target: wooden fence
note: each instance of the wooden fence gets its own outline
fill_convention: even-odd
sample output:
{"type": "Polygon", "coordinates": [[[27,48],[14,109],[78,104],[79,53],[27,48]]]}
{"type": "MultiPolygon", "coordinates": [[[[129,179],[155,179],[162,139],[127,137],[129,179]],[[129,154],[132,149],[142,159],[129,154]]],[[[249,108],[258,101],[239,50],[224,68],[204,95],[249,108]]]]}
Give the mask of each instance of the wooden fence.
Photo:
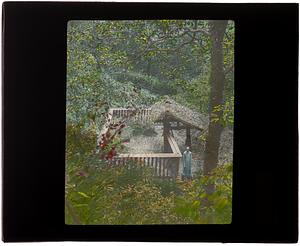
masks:
{"type": "Polygon", "coordinates": [[[150,122],[151,118],[151,108],[138,109],[116,108],[112,108],[111,107],[110,112],[112,115],[112,117],[119,118],[132,118],[132,120],[137,122],[144,123],[150,122]]]}
{"type": "Polygon", "coordinates": [[[132,161],[139,165],[146,167],[150,167],[153,171],[153,175],[160,178],[165,179],[174,179],[178,176],[179,166],[181,155],[177,154],[169,153],[148,153],[146,154],[119,154],[113,158],[112,163],[118,165],[123,165],[130,164],[132,161]]]}
{"type": "MultiPolygon", "coordinates": [[[[118,165],[127,165],[133,161],[139,165],[152,168],[154,176],[165,179],[174,179],[178,176],[180,160],[182,156],[179,148],[174,138],[168,133],[167,137],[168,143],[170,147],[171,153],[155,153],[127,154],[118,154],[111,160],[111,164],[118,165]]],[[[124,117],[134,117],[134,119],[140,122],[145,123],[150,120],[151,113],[151,109],[139,109],[137,112],[132,109],[118,108],[111,108],[109,111],[108,121],[106,125],[102,128],[101,134],[105,133],[108,129],[108,125],[110,122],[114,122],[113,118],[124,117]]]]}

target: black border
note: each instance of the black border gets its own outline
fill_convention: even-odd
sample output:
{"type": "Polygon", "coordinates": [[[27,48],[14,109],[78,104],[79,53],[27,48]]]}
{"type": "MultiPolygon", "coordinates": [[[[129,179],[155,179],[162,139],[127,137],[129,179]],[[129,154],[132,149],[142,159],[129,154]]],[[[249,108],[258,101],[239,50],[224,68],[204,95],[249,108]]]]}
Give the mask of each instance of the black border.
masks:
{"type": "Polygon", "coordinates": [[[234,242],[296,242],[298,238],[298,148],[297,108],[298,36],[298,4],[215,4],[127,3],[114,3],[4,2],[2,11],[3,93],[3,219],[3,240],[7,242],[76,240],[97,241],[211,241],[234,242]],[[101,226],[64,226],[64,146],[65,125],[66,29],[68,20],[85,19],[163,19],[234,19],[236,32],[235,47],[235,103],[233,213],[233,222],[229,225],[213,225],[101,226]]]}

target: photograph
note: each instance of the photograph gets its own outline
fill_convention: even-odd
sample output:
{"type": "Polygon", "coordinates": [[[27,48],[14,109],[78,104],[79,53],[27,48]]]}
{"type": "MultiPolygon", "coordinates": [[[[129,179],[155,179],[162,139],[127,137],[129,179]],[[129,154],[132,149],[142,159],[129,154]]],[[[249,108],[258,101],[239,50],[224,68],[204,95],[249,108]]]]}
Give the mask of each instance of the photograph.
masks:
{"type": "Polygon", "coordinates": [[[234,105],[234,22],[229,20],[88,20],[70,20],[67,26],[67,84],[66,129],[65,224],[94,225],[205,224],[230,224],[232,212],[232,181],[234,105]]]}
{"type": "Polygon", "coordinates": [[[4,2],[2,8],[2,135],[2,242],[137,242],[267,243],[297,243],[299,222],[299,128],[298,123],[299,109],[299,4],[222,3],[86,2],[4,2]]]}

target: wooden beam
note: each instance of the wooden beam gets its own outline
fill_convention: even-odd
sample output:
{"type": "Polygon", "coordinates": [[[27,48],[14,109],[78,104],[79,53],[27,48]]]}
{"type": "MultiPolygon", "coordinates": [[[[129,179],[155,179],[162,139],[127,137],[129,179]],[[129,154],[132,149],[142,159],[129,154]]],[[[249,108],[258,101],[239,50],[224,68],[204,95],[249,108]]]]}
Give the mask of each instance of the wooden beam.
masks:
{"type": "Polygon", "coordinates": [[[186,138],[185,145],[190,147],[191,149],[191,137],[190,128],[186,128],[186,138]]]}
{"type": "Polygon", "coordinates": [[[166,120],[164,121],[163,122],[163,132],[164,146],[163,144],[164,148],[164,152],[168,152],[172,151],[170,147],[169,140],[168,142],[168,137],[170,130],[169,131],[170,127],[170,123],[166,120]]]}
{"type": "Polygon", "coordinates": [[[172,136],[168,134],[167,138],[170,145],[173,153],[180,154],[181,154],[181,152],[174,138],[173,136],[172,138],[172,136]]]}
{"type": "MultiPolygon", "coordinates": [[[[191,128],[188,126],[176,126],[172,127],[171,125],[170,129],[173,130],[182,130],[187,128],[187,127],[191,128]]],[[[193,128],[196,129],[198,128],[193,128]]]]}
{"type": "MultiPolygon", "coordinates": [[[[167,121],[177,123],[175,122],[179,122],[178,121],[187,126],[194,129],[203,130],[203,128],[199,126],[196,126],[186,121],[171,114],[168,114],[167,119],[168,120],[167,121]]],[[[166,120],[166,118],[161,120],[157,120],[157,121],[162,122],[165,120],[166,120]]]]}
{"type": "Polygon", "coordinates": [[[182,157],[181,152],[180,154],[176,153],[149,153],[131,154],[127,153],[125,154],[119,154],[115,157],[118,158],[148,158],[146,157],[154,158],[152,157],[165,158],[182,157]]]}

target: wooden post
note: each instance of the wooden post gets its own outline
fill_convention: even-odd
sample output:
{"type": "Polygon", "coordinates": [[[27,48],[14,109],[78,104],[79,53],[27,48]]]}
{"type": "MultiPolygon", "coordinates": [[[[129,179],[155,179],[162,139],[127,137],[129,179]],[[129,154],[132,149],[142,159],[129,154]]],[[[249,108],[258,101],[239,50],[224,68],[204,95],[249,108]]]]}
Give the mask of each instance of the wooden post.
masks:
{"type": "Polygon", "coordinates": [[[181,158],[177,158],[176,163],[175,175],[175,179],[178,177],[179,173],[179,167],[181,158]]]}
{"type": "Polygon", "coordinates": [[[167,171],[166,169],[166,175],[168,179],[170,178],[172,171],[171,173],[172,169],[171,171],[170,159],[166,159],[166,167],[167,171]]]}
{"type": "Polygon", "coordinates": [[[191,137],[190,128],[188,127],[186,127],[186,138],[185,145],[190,147],[191,149],[191,137]]]}
{"type": "Polygon", "coordinates": [[[166,170],[166,159],[162,158],[162,177],[165,178],[166,174],[165,176],[166,170]]]}
{"type": "Polygon", "coordinates": [[[157,176],[161,177],[162,171],[161,173],[162,169],[162,158],[158,158],[159,160],[159,173],[158,171],[159,175],[157,176]]]}
{"type": "Polygon", "coordinates": [[[164,152],[169,153],[167,152],[171,152],[169,144],[167,137],[168,133],[169,135],[170,129],[170,123],[166,120],[168,119],[164,119],[163,122],[163,129],[164,145],[164,152]]]}
{"type": "Polygon", "coordinates": [[[180,158],[176,157],[178,158],[172,158],[172,175],[171,175],[173,180],[175,181],[179,174],[179,170],[180,158]]]}

